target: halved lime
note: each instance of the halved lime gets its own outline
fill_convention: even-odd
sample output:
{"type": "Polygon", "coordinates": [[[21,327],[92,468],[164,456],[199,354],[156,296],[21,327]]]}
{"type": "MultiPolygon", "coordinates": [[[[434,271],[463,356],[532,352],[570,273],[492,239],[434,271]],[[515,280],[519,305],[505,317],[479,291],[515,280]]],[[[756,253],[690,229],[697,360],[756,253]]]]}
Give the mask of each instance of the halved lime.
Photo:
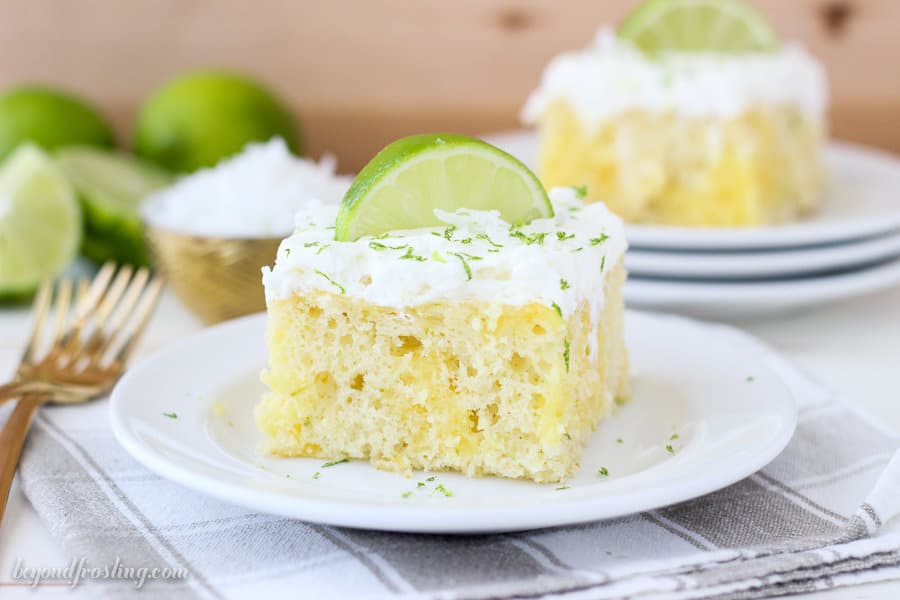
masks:
{"type": "Polygon", "coordinates": [[[57,160],[76,190],[84,212],[85,234],[81,252],[88,258],[99,263],[109,260],[138,265],[149,264],[149,253],[144,240],[138,209],[140,203],[149,193],[172,183],[172,177],[169,173],[127,154],[84,146],[74,146],[61,149],[57,154],[57,160]]]}
{"type": "Polygon", "coordinates": [[[337,219],[335,240],[351,241],[367,235],[378,235],[389,231],[442,225],[434,213],[435,208],[453,212],[460,208],[483,210],[498,210],[503,219],[513,224],[521,224],[537,218],[553,216],[553,210],[546,192],[534,173],[516,158],[481,140],[457,134],[438,133],[410,136],[391,143],[375,156],[357,176],[344,197],[337,219]]]}
{"type": "Polygon", "coordinates": [[[34,291],[43,279],[57,275],[77,256],[82,226],[80,210],[74,192],[63,174],[51,158],[37,147],[29,144],[18,148],[0,167],[0,298],[5,300],[26,296],[34,291]]]}
{"type": "Polygon", "coordinates": [[[618,27],[618,37],[630,41],[643,51],[650,53],[668,51],[736,53],[763,52],[777,48],[777,36],[764,17],[752,7],[739,0],[647,0],[628,15],[618,27]]]}

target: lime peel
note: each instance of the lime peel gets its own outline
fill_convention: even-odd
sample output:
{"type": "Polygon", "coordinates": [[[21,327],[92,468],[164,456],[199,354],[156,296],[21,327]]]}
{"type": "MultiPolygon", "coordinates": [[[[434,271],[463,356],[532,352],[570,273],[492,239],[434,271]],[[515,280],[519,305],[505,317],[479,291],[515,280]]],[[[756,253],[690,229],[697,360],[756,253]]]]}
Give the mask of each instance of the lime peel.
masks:
{"type": "Polygon", "coordinates": [[[647,0],[627,15],[618,28],[618,37],[631,42],[643,51],[651,54],[668,51],[735,53],[768,52],[778,48],[777,35],[760,12],[740,0],[647,0]]]}
{"type": "Polygon", "coordinates": [[[397,140],[378,153],[355,178],[344,198],[337,218],[335,240],[352,241],[367,235],[375,236],[390,231],[438,226],[443,224],[435,215],[435,209],[452,212],[462,208],[477,210],[497,210],[502,218],[512,224],[522,224],[537,218],[553,217],[553,209],[546,192],[537,177],[519,160],[486,142],[460,134],[438,133],[412,136],[397,140]]]}

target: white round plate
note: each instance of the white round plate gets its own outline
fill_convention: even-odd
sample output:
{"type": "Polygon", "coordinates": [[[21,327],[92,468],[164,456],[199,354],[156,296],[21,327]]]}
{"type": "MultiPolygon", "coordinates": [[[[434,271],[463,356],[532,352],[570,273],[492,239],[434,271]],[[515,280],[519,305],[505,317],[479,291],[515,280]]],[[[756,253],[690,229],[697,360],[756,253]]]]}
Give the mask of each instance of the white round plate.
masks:
{"type": "MultiPolygon", "coordinates": [[[[726,250],[773,249],[830,244],[880,235],[900,229],[900,160],[889,154],[861,146],[839,142],[830,142],[824,150],[829,179],[820,210],[803,221],[791,224],[746,228],[694,228],[648,225],[628,225],[626,233],[631,247],[689,250],[726,250]]],[[[538,143],[536,133],[529,131],[515,131],[486,136],[484,139],[514,155],[533,168],[537,163],[538,143]]]]}
{"type": "Polygon", "coordinates": [[[321,459],[263,457],[258,451],[261,438],[253,423],[253,408],[264,390],[258,375],[265,364],[264,315],[254,315],[212,327],[167,348],[128,371],[112,393],[111,422],[116,438],[132,456],[156,473],[202,493],[256,510],[331,525],[398,531],[460,533],[515,531],[617,517],[691,499],[734,483],[763,467],[786,446],[795,428],[797,415],[793,397],[781,375],[784,362],[750,338],[731,329],[676,318],[628,313],[626,329],[633,365],[633,400],[599,426],[583,456],[583,469],[561,487],[492,477],[472,478],[450,473],[415,473],[411,479],[356,461],[325,468],[321,459]],[[431,491],[439,483],[452,492],[452,498],[431,491]],[[602,466],[610,472],[608,478],[596,475],[602,466]]]}
{"type": "Polygon", "coordinates": [[[674,312],[690,315],[701,315],[707,318],[748,318],[789,312],[877,291],[900,284],[900,258],[879,265],[836,275],[783,280],[701,282],[633,277],[626,282],[624,293],[627,305],[634,307],[674,312]]]}
{"type": "Polygon", "coordinates": [[[700,252],[655,250],[634,248],[625,255],[625,265],[631,275],[676,278],[700,278],[730,280],[774,278],[831,273],[843,270],[868,266],[900,256],[900,232],[843,244],[784,250],[741,252],[700,252]]]}

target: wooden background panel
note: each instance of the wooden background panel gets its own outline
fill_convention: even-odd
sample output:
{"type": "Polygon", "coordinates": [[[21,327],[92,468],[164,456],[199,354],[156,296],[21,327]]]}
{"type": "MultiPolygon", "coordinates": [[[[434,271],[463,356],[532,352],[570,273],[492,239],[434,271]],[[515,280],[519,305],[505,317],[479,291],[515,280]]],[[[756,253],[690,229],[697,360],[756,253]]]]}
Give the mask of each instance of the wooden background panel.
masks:
{"type": "MultiPolygon", "coordinates": [[[[246,71],[269,83],[292,105],[303,122],[310,152],[335,151],[346,169],[357,167],[389,139],[408,133],[439,129],[476,133],[517,126],[517,113],[548,60],[559,51],[583,46],[602,23],[614,23],[636,3],[628,0],[355,0],[313,1],[87,0],[0,0],[0,86],[25,80],[61,84],[92,99],[116,121],[124,139],[140,99],[171,75],[192,67],[222,66],[246,71]]],[[[896,0],[759,0],[754,2],[772,21],[783,38],[802,40],[827,64],[833,97],[832,128],[836,136],[900,150],[900,3],[896,0]]]]}

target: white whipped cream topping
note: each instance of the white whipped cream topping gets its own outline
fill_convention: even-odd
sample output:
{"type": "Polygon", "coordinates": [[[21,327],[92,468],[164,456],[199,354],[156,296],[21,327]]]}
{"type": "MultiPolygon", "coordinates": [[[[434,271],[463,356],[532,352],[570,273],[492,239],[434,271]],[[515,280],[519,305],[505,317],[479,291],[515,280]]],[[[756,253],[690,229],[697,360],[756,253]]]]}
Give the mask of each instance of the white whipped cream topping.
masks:
{"type": "Polygon", "coordinates": [[[360,298],[375,305],[401,308],[444,300],[477,300],[514,305],[541,302],[569,315],[583,300],[589,303],[594,323],[599,319],[604,300],[605,274],[611,271],[627,248],[622,221],[601,203],[583,204],[573,188],[555,188],[549,192],[556,216],[513,228],[499,217],[499,212],[461,209],[453,213],[436,210],[435,215],[447,226],[393,232],[386,237],[365,237],[353,242],[335,242],[333,226],[338,207],[314,202],[296,216],[297,231],[281,243],[274,268],[263,268],[263,281],[268,301],[316,289],[360,298]]]}
{"type": "Polygon", "coordinates": [[[335,174],[336,163],[333,157],[324,156],[319,163],[292,155],[283,140],[276,138],[268,142],[248,144],[239,154],[212,167],[184,177],[170,187],[150,195],[141,206],[141,214],[146,221],[158,227],[193,235],[224,237],[282,237],[289,234],[293,216],[313,198],[330,203],[339,203],[350,184],[352,178],[335,174]]]}
{"type": "Polygon", "coordinates": [[[786,45],[772,53],[730,54],[671,52],[658,57],[647,57],[629,43],[617,38],[611,30],[603,29],[598,34],[594,45],[580,51],[564,53],[554,58],[546,68],[539,88],[533,92],[522,111],[521,117],[527,124],[535,123],[553,102],[563,100],[570,104],[586,129],[595,130],[606,120],[633,109],[655,112],[673,112],[684,117],[735,117],[760,104],[794,105],[812,119],[822,121],[827,105],[827,81],[822,65],[799,45],[786,45]]]}

